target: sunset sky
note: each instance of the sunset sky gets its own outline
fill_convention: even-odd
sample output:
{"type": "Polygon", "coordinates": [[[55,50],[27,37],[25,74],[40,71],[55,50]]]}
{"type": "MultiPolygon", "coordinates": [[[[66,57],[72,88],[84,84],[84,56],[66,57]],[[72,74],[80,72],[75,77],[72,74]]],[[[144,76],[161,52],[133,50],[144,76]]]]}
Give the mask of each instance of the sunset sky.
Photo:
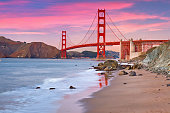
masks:
{"type": "MultiPolygon", "coordinates": [[[[82,39],[85,35],[89,28],[96,14],[98,9],[105,9],[112,19],[116,25],[125,36],[128,39],[132,38],[137,39],[170,39],[170,0],[0,0],[0,35],[11,39],[16,41],[37,42],[44,42],[50,45],[56,46],[58,48],[61,37],[61,31],[66,30],[73,43],[78,44],[82,39]]],[[[107,35],[106,40],[111,41],[118,41],[107,27],[107,35]]],[[[119,34],[116,30],[111,22],[107,17],[106,20],[111,27],[119,37],[119,34]]],[[[96,30],[95,33],[92,40],[96,40],[96,30]]],[[[96,18],[92,31],[95,27],[97,22],[96,18]]],[[[85,47],[84,50],[88,50],[85,47]]]]}

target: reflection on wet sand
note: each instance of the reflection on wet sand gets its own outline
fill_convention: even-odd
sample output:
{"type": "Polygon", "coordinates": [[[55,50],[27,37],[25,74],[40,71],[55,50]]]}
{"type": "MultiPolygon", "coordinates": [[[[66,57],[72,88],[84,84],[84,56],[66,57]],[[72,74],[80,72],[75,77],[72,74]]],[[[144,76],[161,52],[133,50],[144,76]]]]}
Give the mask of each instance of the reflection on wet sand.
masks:
{"type": "Polygon", "coordinates": [[[108,78],[106,74],[107,73],[98,73],[99,78],[100,76],[99,81],[99,87],[101,88],[108,85],[108,78]]]}

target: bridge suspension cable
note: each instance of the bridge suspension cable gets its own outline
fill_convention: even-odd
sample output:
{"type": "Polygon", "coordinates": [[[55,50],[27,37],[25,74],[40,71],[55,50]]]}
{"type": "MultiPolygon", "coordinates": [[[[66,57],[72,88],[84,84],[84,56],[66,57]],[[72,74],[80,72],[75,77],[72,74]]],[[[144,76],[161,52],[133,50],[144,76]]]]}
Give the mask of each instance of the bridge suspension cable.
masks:
{"type": "Polygon", "coordinates": [[[110,29],[115,37],[119,40],[120,40],[120,39],[111,28],[107,22],[106,23],[106,24],[110,29]]]}
{"type": "Polygon", "coordinates": [[[69,38],[67,38],[69,42],[71,45],[72,46],[76,45],[72,42],[70,37],[69,36],[69,35],[66,36],[69,38]]]}
{"type": "Polygon", "coordinates": [[[92,36],[97,28],[97,24],[95,28],[93,31],[86,41],[85,40],[85,44],[92,36]]]}
{"type": "Polygon", "coordinates": [[[82,40],[77,44],[80,45],[86,37],[87,35],[90,31],[94,23],[97,16],[97,12],[96,14],[92,22],[92,23],[89,28],[82,40]]]}
{"type": "Polygon", "coordinates": [[[113,25],[118,31],[125,40],[127,40],[127,39],[118,28],[114,23],[113,21],[107,12],[106,13],[106,14],[112,23],[113,25]]]}

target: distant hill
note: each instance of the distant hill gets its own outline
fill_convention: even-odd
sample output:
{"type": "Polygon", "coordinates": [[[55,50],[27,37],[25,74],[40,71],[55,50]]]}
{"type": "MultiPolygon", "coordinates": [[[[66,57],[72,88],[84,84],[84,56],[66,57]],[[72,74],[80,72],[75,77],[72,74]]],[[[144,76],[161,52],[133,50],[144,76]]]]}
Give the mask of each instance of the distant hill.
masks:
{"type": "MultiPolygon", "coordinates": [[[[89,51],[78,52],[74,51],[70,51],[68,52],[67,53],[68,57],[71,57],[69,58],[74,57],[83,57],[96,58],[97,56],[97,52],[89,51]]],[[[109,58],[119,58],[119,52],[111,51],[106,51],[106,57],[109,58]]]]}
{"type": "MultiPolygon", "coordinates": [[[[0,36],[0,58],[60,58],[60,50],[59,50],[55,47],[48,45],[42,42],[33,42],[29,43],[17,41],[14,41],[6,38],[2,36],[0,36]]],[[[78,52],[76,51],[68,51],[67,54],[68,58],[80,57],[84,57],[95,58],[97,57],[97,52],[89,51],[78,52]]],[[[119,56],[119,52],[110,51],[106,51],[106,57],[111,58],[118,58],[119,56]]]]}
{"type": "Polygon", "coordinates": [[[119,58],[119,52],[111,51],[107,51],[105,52],[106,56],[106,57],[111,58],[119,58]]]}
{"type": "Polygon", "coordinates": [[[60,56],[60,52],[57,48],[46,44],[42,42],[36,42],[28,43],[16,41],[13,41],[2,36],[0,36],[0,58],[19,58],[17,57],[26,58],[59,58],[60,56]]]}

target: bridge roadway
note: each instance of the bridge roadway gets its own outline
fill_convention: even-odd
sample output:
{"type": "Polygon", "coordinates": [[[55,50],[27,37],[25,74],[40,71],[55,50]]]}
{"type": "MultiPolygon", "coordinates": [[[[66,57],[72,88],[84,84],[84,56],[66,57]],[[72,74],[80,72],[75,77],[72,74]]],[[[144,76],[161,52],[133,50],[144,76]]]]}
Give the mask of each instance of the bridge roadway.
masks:
{"type": "MultiPolygon", "coordinates": [[[[90,47],[97,46],[97,43],[92,43],[90,44],[85,44],[77,45],[69,47],[68,47],[65,49],[63,50],[69,50],[79,48],[86,47],[90,47]]],[[[154,43],[159,42],[166,42],[170,40],[135,40],[132,42],[136,43],[140,43],[143,42],[147,43],[151,42],[150,43],[152,42],[154,46],[154,43]]],[[[106,47],[108,45],[120,45],[120,42],[105,42],[106,47]]],[[[131,41],[122,41],[122,43],[128,43],[131,41]]],[[[103,45],[105,43],[99,43],[103,45]]]]}

